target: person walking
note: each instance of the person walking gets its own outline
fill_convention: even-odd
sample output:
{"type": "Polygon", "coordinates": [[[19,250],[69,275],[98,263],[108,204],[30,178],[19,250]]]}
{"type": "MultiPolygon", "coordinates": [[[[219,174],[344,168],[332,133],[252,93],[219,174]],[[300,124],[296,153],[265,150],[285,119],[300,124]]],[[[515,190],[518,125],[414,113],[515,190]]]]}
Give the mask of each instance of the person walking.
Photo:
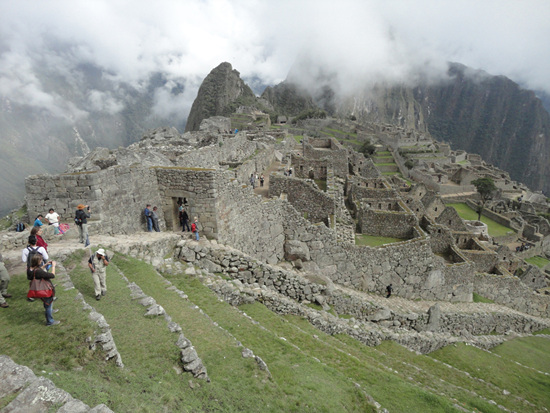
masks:
{"type": "Polygon", "coordinates": [[[151,215],[152,213],[152,221],[153,227],[156,232],[160,232],[159,223],[159,217],[157,212],[158,210],[157,206],[154,206],[151,215]]]}
{"type": "Polygon", "coordinates": [[[75,223],[79,230],[79,243],[85,243],[88,238],[88,225],[87,220],[91,215],[91,208],[87,205],[79,204],[75,213],[75,223]],[[83,210],[86,209],[86,211],[83,210]]]}
{"type": "Polygon", "coordinates": [[[5,298],[10,298],[13,296],[7,292],[7,289],[10,281],[10,277],[8,272],[3,261],[3,257],[0,252],[0,308],[5,308],[9,307],[8,303],[5,300],[5,298]]]}
{"type": "MultiPolygon", "coordinates": [[[[51,284],[51,279],[55,278],[56,262],[54,261],[51,262],[51,268],[50,272],[49,272],[42,268],[42,258],[39,253],[32,256],[31,261],[30,268],[27,269],[27,279],[32,280],[33,278],[40,279],[47,279],[51,284]]],[[[55,321],[53,318],[53,314],[55,311],[53,309],[53,302],[55,297],[55,288],[53,295],[50,297],[41,298],[45,309],[46,325],[49,326],[56,325],[60,324],[60,321],[55,321]]]]}
{"type": "Polygon", "coordinates": [[[390,298],[391,295],[393,290],[392,284],[389,284],[386,288],[386,298],[390,298]]]}
{"type": "Polygon", "coordinates": [[[181,217],[182,223],[182,232],[186,231],[191,231],[191,229],[189,225],[189,216],[186,210],[184,209],[182,209],[181,217]]]}
{"type": "Polygon", "coordinates": [[[196,242],[197,241],[199,241],[199,232],[198,223],[199,225],[198,218],[196,217],[194,217],[194,221],[191,226],[191,230],[195,235],[196,242]]]}
{"type": "Polygon", "coordinates": [[[92,273],[94,284],[94,291],[96,300],[100,301],[101,296],[105,296],[107,291],[106,284],[106,268],[109,264],[109,259],[105,252],[103,248],[99,248],[94,255],[92,255],[88,261],[88,265],[92,273]]]}

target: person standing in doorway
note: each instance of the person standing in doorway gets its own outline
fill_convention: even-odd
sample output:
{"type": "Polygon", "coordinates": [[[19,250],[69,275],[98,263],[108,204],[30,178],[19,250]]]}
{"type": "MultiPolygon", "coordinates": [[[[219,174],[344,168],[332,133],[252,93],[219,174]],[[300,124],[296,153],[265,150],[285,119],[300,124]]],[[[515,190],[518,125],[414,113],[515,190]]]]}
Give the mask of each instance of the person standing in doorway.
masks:
{"type": "Polygon", "coordinates": [[[191,231],[191,229],[189,225],[189,216],[186,210],[184,209],[182,209],[182,232],[186,231],[191,231]]]}

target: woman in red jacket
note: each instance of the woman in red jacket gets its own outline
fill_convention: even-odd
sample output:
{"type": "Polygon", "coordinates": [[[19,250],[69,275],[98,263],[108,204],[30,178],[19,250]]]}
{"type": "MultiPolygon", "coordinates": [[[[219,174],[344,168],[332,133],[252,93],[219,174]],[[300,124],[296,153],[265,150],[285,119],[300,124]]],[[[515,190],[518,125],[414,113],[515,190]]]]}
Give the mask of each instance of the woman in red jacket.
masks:
{"type": "MultiPolygon", "coordinates": [[[[27,271],[27,277],[30,281],[34,278],[39,279],[47,279],[51,284],[51,279],[55,278],[56,261],[51,261],[51,273],[42,268],[42,256],[39,254],[35,254],[31,260],[31,267],[27,271]]],[[[40,298],[42,299],[45,311],[46,323],[47,326],[57,325],[61,322],[53,320],[53,309],[54,295],[50,296],[52,297],[40,298]]]]}
{"type": "Polygon", "coordinates": [[[39,247],[44,247],[47,253],[47,249],[48,245],[42,237],[42,228],[40,227],[33,227],[31,231],[31,235],[35,235],[37,240],[37,244],[35,244],[39,247]]]}

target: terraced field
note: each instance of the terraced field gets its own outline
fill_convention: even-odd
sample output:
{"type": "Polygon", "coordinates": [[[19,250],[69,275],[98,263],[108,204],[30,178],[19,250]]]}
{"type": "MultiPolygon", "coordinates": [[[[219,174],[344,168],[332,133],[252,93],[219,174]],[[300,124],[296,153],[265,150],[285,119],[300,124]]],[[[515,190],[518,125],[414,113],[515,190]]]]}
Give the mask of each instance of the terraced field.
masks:
{"type": "MultiPolygon", "coordinates": [[[[488,351],[460,344],[449,346],[428,355],[418,355],[392,342],[384,342],[378,347],[368,347],[345,335],[328,335],[318,330],[301,317],[276,315],[258,301],[234,307],[222,300],[208,286],[213,279],[222,277],[182,264],[175,264],[171,274],[159,274],[150,264],[117,253],[108,268],[107,295],[99,301],[95,301],[91,276],[85,265],[84,251],[80,250],[67,257],[57,276],[59,298],[56,302],[58,326],[45,328],[42,303],[29,303],[24,298],[28,283],[23,275],[12,276],[10,307],[0,313],[1,353],[9,356],[91,406],[104,403],[115,412],[206,411],[234,412],[373,411],[384,408],[391,412],[511,411],[522,412],[543,412],[550,404],[550,341],[546,335],[518,338],[488,351]],[[183,368],[180,349],[176,344],[181,333],[190,341],[207,370],[208,380],[195,377],[183,368]],[[110,328],[123,367],[116,366],[115,359],[106,360],[106,351],[99,342],[92,351],[90,345],[102,330],[89,316],[94,311],[103,316],[110,328]],[[147,316],[142,296],[135,298],[136,287],[164,310],[165,314],[147,316]]],[[[0,409],[7,407],[15,395],[0,398],[0,409]]]]}

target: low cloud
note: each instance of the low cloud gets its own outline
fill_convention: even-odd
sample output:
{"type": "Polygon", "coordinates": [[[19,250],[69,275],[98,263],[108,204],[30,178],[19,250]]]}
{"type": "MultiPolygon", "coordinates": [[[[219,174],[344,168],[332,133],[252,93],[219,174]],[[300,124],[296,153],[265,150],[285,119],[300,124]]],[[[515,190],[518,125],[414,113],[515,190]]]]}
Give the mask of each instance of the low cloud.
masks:
{"type": "MultiPolygon", "coordinates": [[[[18,103],[44,109],[61,118],[71,119],[85,117],[88,110],[115,113],[122,109],[123,101],[117,93],[117,84],[125,83],[139,89],[147,88],[152,75],[159,72],[169,81],[155,91],[155,113],[186,118],[201,80],[221,62],[228,61],[246,78],[255,78],[258,83],[275,84],[285,79],[289,71],[303,82],[320,74],[335,80],[341,93],[353,92],[358,84],[379,81],[413,83],[420,74],[437,80],[443,77],[447,61],[456,61],[494,75],[505,75],[524,86],[550,92],[550,52],[546,44],[550,35],[550,2],[543,0],[500,0],[443,2],[439,0],[397,1],[347,0],[336,2],[326,0],[278,1],[243,0],[161,0],[154,2],[142,0],[54,0],[46,2],[0,0],[0,96],[18,103]],[[80,100],[68,103],[52,85],[55,77],[61,77],[65,85],[86,89],[80,100]],[[93,65],[103,72],[98,82],[111,82],[108,91],[88,84],[90,80],[83,75],[82,65],[93,65]]],[[[311,88],[320,86],[312,81],[311,88]]]]}

